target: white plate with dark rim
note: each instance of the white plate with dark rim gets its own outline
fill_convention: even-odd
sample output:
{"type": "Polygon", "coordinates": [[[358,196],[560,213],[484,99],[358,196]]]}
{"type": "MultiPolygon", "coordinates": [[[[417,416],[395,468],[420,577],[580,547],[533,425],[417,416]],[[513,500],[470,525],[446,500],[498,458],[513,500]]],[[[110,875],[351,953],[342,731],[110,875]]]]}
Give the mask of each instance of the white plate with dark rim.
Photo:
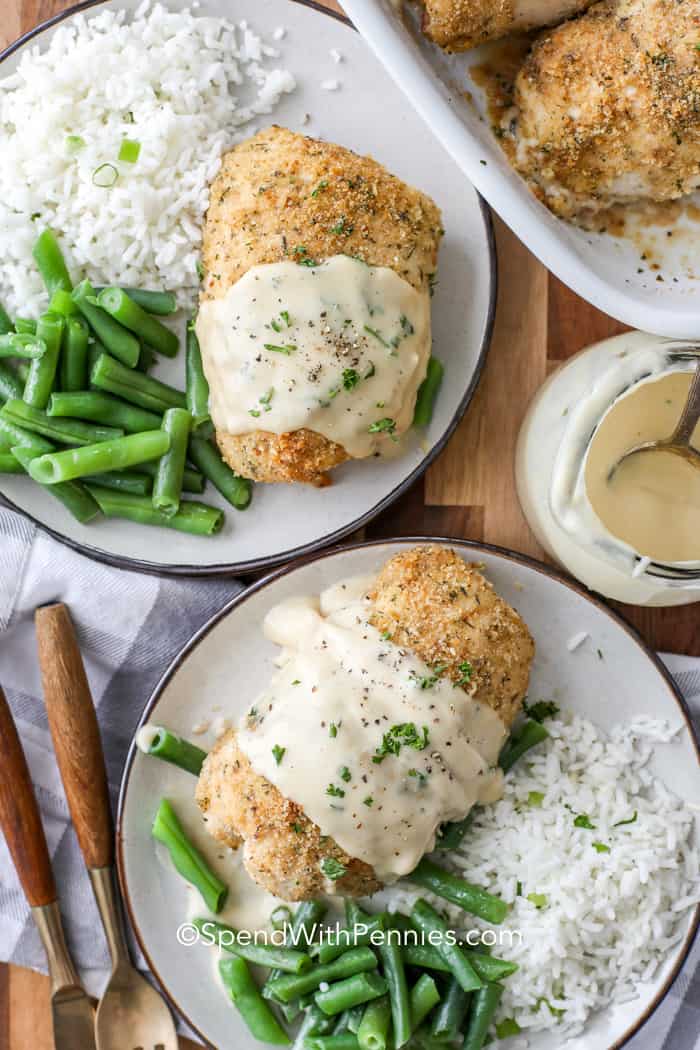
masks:
{"type": "MultiPolygon", "coordinates": [[[[334,472],[334,486],[321,490],[295,485],[256,486],[253,503],[244,514],[230,508],[209,485],[203,499],[227,510],[225,527],[217,537],[203,538],[104,518],[86,526],[78,524],[56,500],[24,477],[0,477],[0,495],[57,538],[91,556],[126,568],[180,575],[227,574],[265,569],[342,539],[385,509],[413,483],[441,451],[460,420],[474,392],[484,362],[492,330],[497,282],[495,248],[488,209],[455,163],[432,136],[364,42],[345,20],[303,0],[268,0],[264,5],[252,0],[202,0],[196,13],[247,19],[251,27],[269,39],[276,26],[286,26],[280,63],[297,76],[298,90],[284,98],[268,120],[257,120],[258,126],[273,122],[371,154],[398,176],[432,195],[442,209],[446,233],[440,253],[438,283],[433,302],[434,352],[445,364],[445,378],[430,427],[396,460],[347,463],[334,472]],[[320,90],[322,80],[340,79],[340,91],[320,90]],[[344,60],[338,65],[329,52],[339,50],[344,60]]],[[[30,33],[0,56],[0,78],[12,73],[24,48],[46,45],[54,28],[77,13],[108,8],[134,10],[141,0],[88,0],[30,33]]],[[[181,387],[185,379],[182,352],[177,362],[160,363],[154,374],[181,387]]],[[[183,0],[167,0],[167,7],[186,6],[183,0]]]]}
{"type": "MultiPolygon", "coordinates": [[[[668,719],[673,726],[684,726],[673,744],[658,747],[650,768],[686,801],[700,805],[700,755],[687,708],[663,665],[624,621],[585,590],[547,566],[502,549],[463,541],[433,539],[451,547],[470,560],[482,561],[486,573],[503,597],[517,607],[532,631],[537,648],[532,677],[532,695],[554,696],[562,706],[592,719],[604,729],[641,714],[668,719]],[[570,653],[566,643],[578,632],[588,632],[586,642],[570,653]]],[[[117,856],[121,886],[133,928],[150,967],[174,1007],[206,1041],[222,1049],[253,1050],[259,1045],[248,1034],[216,979],[214,950],[201,943],[186,948],[178,943],[175,930],[187,917],[188,889],[169,864],[158,863],[149,829],[159,797],[170,797],[186,816],[189,830],[202,845],[208,840],[192,799],[194,780],[177,769],[142,754],[132,744],[122,781],[117,824],[117,856]]],[[[345,577],[374,573],[390,556],[426,539],[407,539],[359,544],[317,554],[267,576],[236,597],[196,634],[165,674],[145,708],[142,721],[164,725],[188,737],[197,721],[209,719],[216,704],[235,720],[269,681],[277,648],[263,638],[261,624],[271,606],[291,596],[316,593],[345,577]]],[[[640,988],[639,998],[605,1009],[593,1018],[583,1035],[566,1045],[573,1050],[617,1050],[637,1031],[663,999],[690,949],[700,918],[700,906],[689,916],[684,938],[664,962],[654,980],[640,988]]],[[[560,1050],[556,1035],[529,1034],[531,1050],[560,1050]]]]}
{"type": "MultiPolygon", "coordinates": [[[[698,226],[689,209],[671,223],[674,237],[667,237],[668,221],[654,227],[640,218],[633,238],[583,230],[554,216],[530,191],[524,180],[512,169],[492,132],[485,96],[469,75],[469,68],[484,61],[489,52],[484,46],[462,54],[448,55],[419,32],[420,4],[391,0],[344,0],[347,13],[413,105],[484,197],[530,250],[569,287],[604,312],[633,327],[668,337],[695,340],[700,329],[700,288],[696,276],[698,268],[698,226]],[[653,266],[643,260],[651,255],[653,266]]],[[[700,193],[689,198],[697,208],[700,193]]]]}

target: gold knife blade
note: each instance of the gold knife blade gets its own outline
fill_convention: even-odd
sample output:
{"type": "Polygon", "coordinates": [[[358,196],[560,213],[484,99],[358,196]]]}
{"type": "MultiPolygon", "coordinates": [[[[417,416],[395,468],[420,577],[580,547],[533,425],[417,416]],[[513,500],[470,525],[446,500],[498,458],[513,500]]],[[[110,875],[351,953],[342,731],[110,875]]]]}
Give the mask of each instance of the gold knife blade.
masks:
{"type": "Polygon", "coordinates": [[[95,1010],[92,1002],[83,988],[67,949],[57,901],[46,905],[32,908],[32,914],[46,951],[51,981],[51,1007],[55,1050],[96,1050],[94,1019],[95,1010]]]}

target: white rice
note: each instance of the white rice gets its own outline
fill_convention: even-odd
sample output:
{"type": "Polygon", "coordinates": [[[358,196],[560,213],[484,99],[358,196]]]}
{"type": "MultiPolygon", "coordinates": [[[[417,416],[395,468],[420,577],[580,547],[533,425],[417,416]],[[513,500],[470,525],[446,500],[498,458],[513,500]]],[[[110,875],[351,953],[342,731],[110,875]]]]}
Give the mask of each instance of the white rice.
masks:
{"type": "Polygon", "coordinates": [[[202,221],[208,202],[208,183],[217,172],[222,152],[254,131],[253,118],[271,112],[283,94],[295,88],[294,76],[278,66],[279,53],[245,24],[192,15],[188,9],[172,12],[147,0],[129,21],[122,12],[105,11],[91,18],[79,15],[55,33],[46,51],[26,49],[16,73],[0,81],[0,300],[12,315],[35,316],[46,306],[46,297],[30,252],[38,231],[49,225],[58,235],[74,279],[86,274],[94,284],[116,283],[177,291],[181,306],[192,306],[198,283],[197,268],[202,221]],[[121,163],[117,158],[124,137],[141,143],[136,164],[121,163]],[[112,188],[95,186],[93,173],[104,164],[113,165],[118,178],[112,188]],[[79,136],[86,145],[74,151],[70,149],[69,136],[79,136]]]}
{"type": "MultiPolygon", "coordinates": [[[[640,982],[649,981],[685,932],[689,910],[700,900],[699,856],[691,840],[695,816],[646,767],[654,747],[671,741],[678,731],[663,723],[641,718],[606,735],[588,720],[576,717],[546,722],[551,739],[520,760],[506,780],[503,800],[478,810],[460,851],[449,856],[455,867],[466,879],[493,891],[513,906],[499,928],[468,918],[465,928],[465,912],[432,898],[437,907],[446,912],[456,929],[492,929],[501,940],[492,946],[493,955],[518,962],[519,970],[503,981],[505,990],[497,1019],[514,1018],[523,1030],[556,1029],[563,1040],[579,1033],[592,1013],[611,1003],[637,997],[640,982]],[[595,830],[574,826],[578,815],[587,815],[595,830]],[[531,894],[545,895],[546,903],[540,908],[526,898],[531,894]],[[616,823],[632,818],[637,813],[635,822],[614,827],[616,823]],[[593,842],[610,848],[599,853],[593,842]]],[[[389,906],[405,912],[423,892],[403,883],[381,895],[389,906]]]]}

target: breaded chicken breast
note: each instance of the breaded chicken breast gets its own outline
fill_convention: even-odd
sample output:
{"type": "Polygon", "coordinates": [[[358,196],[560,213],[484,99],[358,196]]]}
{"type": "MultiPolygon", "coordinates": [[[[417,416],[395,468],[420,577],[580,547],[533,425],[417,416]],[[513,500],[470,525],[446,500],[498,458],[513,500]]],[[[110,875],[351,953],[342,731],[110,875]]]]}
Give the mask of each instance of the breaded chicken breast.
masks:
{"type": "Polygon", "coordinates": [[[435,545],[414,548],[389,560],[380,573],[370,596],[374,609],[370,622],[382,632],[388,632],[395,644],[409,648],[430,666],[444,666],[446,674],[474,698],[495,710],[506,725],[510,726],[520,711],[528,686],[530,669],[534,655],[534,642],[525,623],[513,608],[498,595],[476,566],[467,563],[449,548],[435,545]]]}
{"type": "Polygon", "coordinates": [[[467,50],[490,40],[494,40],[513,33],[525,32],[543,26],[560,22],[583,10],[591,4],[594,0],[424,0],[423,30],[430,39],[447,50],[454,52],[467,50]]]}
{"type": "MultiPolygon", "coordinates": [[[[338,145],[309,138],[279,127],[270,127],[232,149],[224,157],[211,191],[203,238],[203,262],[206,274],[202,292],[202,302],[223,297],[231,286],[256,265],[290,261],[308,265],[342,254],[355,257],[372,266],[390,268],[418,291],[428,293],[430,279],[436,270],[438,246],[442,232],[440,210],[427,196],[402,182],[371,158],[360,156],[338,145]]],[[[328,471],[350,457],[341,445],[314,431],[303,428],[291,433],[276,434],[261,428],[233,435],[218,427],[217,440],[224,458],[236,472],[257,481],[276,482],[304,481],[318,486],[329,483],[328,471]]],[[[208,364],[203,346],[205,372],[208,364]]]]}
{"type": "MultiPolygon", "coordinates": [[[[396,555],[382,569],[370,594],[370,622],[397,647],[415,652],[431,668],[436,668],[476,700],[492,708],[508,727],[520,710],[527,688],[535,646],[526,625],[476,568],[445,547],[424,546],[396,555]]],[[[230,732],[215,746],[203,765],[196,796],[212,837],[234,848],[243,843],[245,866],[253,878],[272,893],[286,900],[302,900],[327,891],[350,896],[369,895],[381,887],[373,867],[349,854],[307,817],[300,806],[286,797],[265,777],[257,773],[239,746],[235,730],[230,732]],[[345,874],[330,885],[321,869],[320,859],[330,857],[342,864],[345,874]]],[[[368,735],[373,741],[377,730],[368,723],[368,735]]]]}
{"type": "Polygon", "coordinates": [[[673,0],[609,0],[595,5],[583,16],[539,37],[516,80],[516,166],[552,210],[563,217],[572,218],[608,205],[642,200],[665,201],[690,193],[700,185],[700,7],[695,3],[673,0]]]}
{"type": "Polygon", "coordinates": [[[349,857],[333,840],[323,836],[319,827],[306,817],[301,807],[283,796],[274,784],[254,771],[248,759],[238,746],[235,730],[231,730],[220,739],[205,760],[195,795],[209,832],[215,839],[235,849],[242,844],[245,868],[256,882],[278,897],[292,901],[309,899],[332,888],[332,892],[347,896],[365,896],[381,888],[372,869],[362,861],[349,857]],[[347,873],[329,887],[320,870],[320,859],[331,857],[345,867],[347,873]]]}

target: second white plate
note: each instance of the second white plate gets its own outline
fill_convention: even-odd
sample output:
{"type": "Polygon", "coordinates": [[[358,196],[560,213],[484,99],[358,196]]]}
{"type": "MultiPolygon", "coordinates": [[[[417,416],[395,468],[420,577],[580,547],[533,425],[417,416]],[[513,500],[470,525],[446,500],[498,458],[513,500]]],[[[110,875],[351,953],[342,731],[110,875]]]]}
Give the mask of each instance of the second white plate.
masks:
{"type": "MultiPolygon", "coordinates": [[[[431,195],[442,209],[446,233],[439,256],[438,284],[433,302],[434,352],[445,364],[445,378],[430,427],[396,460],[347,463],[335,472],[333,488],[317,490],[308,486],[256,485],[252,507],[242,514],[227,506],[209,486],[203,499],[226,509],[226,526],[217,537],[203,538],[106,519],[82,527],[49,494],[22,477],[2,477],[1,495],[58,538],[91,555],[128,568],[187,575],[245,572],[270,567],[347,536],[392,503],[428,466],[453,432],[473,394],[490,339],[496,293],[496,261],[488,210],[456,164],[427,129],[358,34],[343,20],[321,9],[288,0],[235,0],[202,0],[196,12],[247,22],[270,41],[276,27],[286,28],[280,64],[294,73],[299,85],[259,126],[274,122],[372,155],[397,175],[431,195]],[[322,90],[322,82],[337,79],[339,90],[322,90]],[[341,62],[335,62],[332,51],[340,53],[341,62]]],[[[59,21],[40,28],[9,50],[0,62],[0,77],[13,72],[25,47],[45,47],[59,21]]],[[[160,364],[155,374],[181,388],[184,380],[182,353],[176,362],[160,364]]],[[[88,14],[107,8],[134,11],[141,0],[96,0],[88,14]]],[[[184,0],[166,0],[169,7],[185,6],[184,0]]]]}

